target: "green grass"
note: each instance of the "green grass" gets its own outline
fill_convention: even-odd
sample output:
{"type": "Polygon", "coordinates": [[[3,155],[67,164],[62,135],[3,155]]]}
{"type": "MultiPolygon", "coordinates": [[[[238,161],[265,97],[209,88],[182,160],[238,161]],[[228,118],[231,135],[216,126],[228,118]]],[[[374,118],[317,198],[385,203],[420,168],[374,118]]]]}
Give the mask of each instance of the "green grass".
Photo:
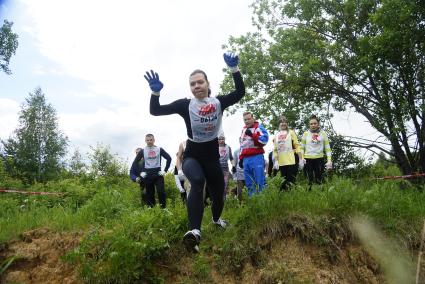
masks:
{"type": "MultiPolygon", "coordinates": [[[[106,179],[90,180],[71,179],[32,187],[31,190],[58,191],[66,193],[63,198],[50,196],[3,196],[0,200],[0,242],[7,242],[27,230],[40,227],[48,227],[54,230],[65,231],[83,230],[85,235],[79,247],[67,255],[66,259],[79,267],[83,279],[91,283],[135,283],[139,282],[158,283],[165,281],[157,265],[169,261],[172,269],[178,271],[178,259],[187,255],[181,244],[181,238],[188,228],[186,210],[179,200],[179,194],[173,183],[172,175],[166,177],[167,193],[169,197],[167,210],[141,208],[139,187],[124,178],[110,182],[106,179]]],[[[280,178],[274,178],[268,181],[269,186],[264,192],[250,199],[245,195],[242,205],[235,199],[229,196],[222,216],[232,225],[224,231],[212,226],[210,208],[205,209],[202,233],[201,253],[194,258],[193,273],[199,281],[209,279],[211,270],[214,265],[224,273],[239,273],[247,260],[261,264],[265,261],[264,248],[273,240],[287,236],[295,236],[306,242],[322,246],[338,247],[354,239],[350,226],[350,219],[355,216],[365,216],[376,224],[382,232],[407,248],[414,248],[419,244],[420,233],[425,215],[425,191],[407,187],[403,182],[389,181],[356,182],[349,179],[335,177],[324,186],[315,188],[310,192],[306,191],[307,185],[302,181],[289,192],[278,192],[280,178]]]]}

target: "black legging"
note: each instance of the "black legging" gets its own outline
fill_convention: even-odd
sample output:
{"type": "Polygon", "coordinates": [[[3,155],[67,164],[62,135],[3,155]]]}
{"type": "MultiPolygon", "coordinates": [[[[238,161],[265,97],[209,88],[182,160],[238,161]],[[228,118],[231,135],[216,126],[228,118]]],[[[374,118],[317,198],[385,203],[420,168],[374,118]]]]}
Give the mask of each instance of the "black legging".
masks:
{"type": "Polygon", "coordinates": [[[203,193],[205,182],[208,184],[208,189],[212,203],[211,207],[213,219],[216,221],[220,218],[224,205],[224,200],[223,196],[224,190],[224,179],[222,170],[218,159],[214,159],[207,161],[199,161],[193,158],[189,157],[183,160],[182,168],[184,173],[191,185],[190,191],[188,196],[187,205],[189,224],[191,230],[196,229],[200,230],[203,216],[204,206],[203,193]]]}
{"type": "Polygon", "coordinates": [[[287,190],[288,186],[289,186],[294,183],[296,179],[296,175],[298,170],[298,164],[294,164],[296,165],[290,165],[280,166],[279,169],[281,175],[284,180],[281,185],[280,188],[280,190],[287,190]]]}
{"type": "Polygon", "coordinates": [[[164,177],[162,176],[147,176],[145,180],[147,205],[151,207],[155,206],[155,187],[158,195],[159,203],[160,203],[162,208],[166,208],[166,195],[164,185],[164,177]]]}
{"type": "Polygon", "coordinates": [[[305,165],[307,176],[309,180],[310,187],[313,183],[322,184],[323,180],[324,164],[324,158],[307,159],[306,157],[306,165],[305,165]]]}
{"type": "Polygon", "coordinates": [[[141,199],[141,204],[142,206],[148,204],[148,202],[146,192],[145,182],[143,181],[141,181],[139,185],[140,185],[141,199]]]}

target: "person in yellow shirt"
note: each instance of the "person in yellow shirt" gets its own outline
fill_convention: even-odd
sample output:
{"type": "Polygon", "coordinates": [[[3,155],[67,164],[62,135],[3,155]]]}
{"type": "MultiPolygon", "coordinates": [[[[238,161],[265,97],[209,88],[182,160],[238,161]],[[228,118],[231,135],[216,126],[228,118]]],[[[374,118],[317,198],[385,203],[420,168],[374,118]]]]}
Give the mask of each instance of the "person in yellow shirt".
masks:
{"type": "Polygon", "coordinates": [[[309,190],[311,190],[312,184],[315,183],[319,184],[323,183],[323,177],[324,167],[328,170],[332,170],[331,150],[328,137],[326,133],[320,128],[320,122],[318,118],[313,114],[310,118],[309,125],[310,129],[304,133],[301,142],[301,148],[303,155],[304,159],[300,161],[300,165],[305,164],[307,176],[309,180],[309,190]],[[327,161],[325,165],[324,153],[326,155],[326,159],[327,161]]]}
{"type": "Polygon", "coordinates": [[[281,185],[280,190],[287,190],[289,186],[295,182],[298,169],[298,163],[295,161],[297,160],[295,155],[298,155],[299,160],[302,160],[302,155],[300,147],[297,136],[294,131],[288,127],[288,122],[285,117],[281,117],[279,121],[279,130],[275,136],[273,140],[274,146],[273,157],[274,155],[274,169],[279,171],[284,179],[281,185]]]}

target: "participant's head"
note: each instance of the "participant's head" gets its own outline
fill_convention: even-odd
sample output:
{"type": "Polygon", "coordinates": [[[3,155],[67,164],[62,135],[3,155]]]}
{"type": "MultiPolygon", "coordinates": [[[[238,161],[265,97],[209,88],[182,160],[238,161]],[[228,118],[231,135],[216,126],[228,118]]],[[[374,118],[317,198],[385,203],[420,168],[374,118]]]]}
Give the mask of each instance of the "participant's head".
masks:
{"type": "Polygon", "coordinates": [[[287,120],[285,116],[282,116],[279,121],[279,130],[288,130],[288,124],[287,120]]]}
{"type": "Polygon", "coordinates": [[[153,146],[155,142],[155,139],[153,134],[147,134],[145,137],[145,141],[148,147],[149,146],[153,146]]]}
{"type": "Polygon", "coordinates": [[[203,71],[198,69],[193,71],[190,75],[189,80],[191,91],[195,98],[200,99],[208,97],[211,93],[210,86],[206,73],[203,71]]]}
{"type": "Polygon", "coordinates": [[[243,113],[243,118],[244,122],[247,127],[251,127],[253,126],[255,121],[252,113],[248,111],[247,111],[243,113]]]}
{"type": "Polygon", "coordinates": [[[320,126],[320,122],[317,116],[315,115],[311,115],[310,117],[309,124],[310,130],[314,131],[318,130],[320,126]]]}
{"type": "Polygon", "coordinates": [[[225,146],[225,138],[224,134],[220,134],[218,138],[219,145],[223,146],[224,144],[225,146]]]}
{"type": "Polygon", "coordinates": [[[136,156],[142,149],[143,148],[136,148],[135,151],[136,156]]]}

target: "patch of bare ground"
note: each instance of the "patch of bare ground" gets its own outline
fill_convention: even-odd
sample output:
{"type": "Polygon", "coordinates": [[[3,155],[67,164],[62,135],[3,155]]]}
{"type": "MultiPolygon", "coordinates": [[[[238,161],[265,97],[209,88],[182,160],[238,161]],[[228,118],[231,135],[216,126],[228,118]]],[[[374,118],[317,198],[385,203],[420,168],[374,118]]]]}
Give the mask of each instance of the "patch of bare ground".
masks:
{"type": "Polygon", "coordinates": [[[166,269],[161,269],[165,276],[165,283],[262,283],[369,283],[386,283],[378,266],[371,256],[358,245],[348,244],[336,252],[324,247],[319,247],[305,243],[294,237],[289,237],[275,240],[262,250],[259,260],[251,260],[241,265],[242,269],[238,274],[224,273],[219,269],[220,264],[214,263],[214,259],[207,256],[207,263],[211,264],[209,272],[202,275],[196,275],[196,256],[187,256],[180,258],[170,271],[166,269]]]}
{"type": "Polygon", "coordinates": [[[0,263],[3,263],[5,260],[15,256],[16,258],[6,271],[0,280],[3,283],[24,283],[65,284],[82,283],[78,278],[77,270],[72,266],[62,261],[61,257],[79,244],[83,234],[75,232],[53,232],[46,228],[39,228],[22,234],[19,239],[9,243],[0,250],[0,263]]]}

